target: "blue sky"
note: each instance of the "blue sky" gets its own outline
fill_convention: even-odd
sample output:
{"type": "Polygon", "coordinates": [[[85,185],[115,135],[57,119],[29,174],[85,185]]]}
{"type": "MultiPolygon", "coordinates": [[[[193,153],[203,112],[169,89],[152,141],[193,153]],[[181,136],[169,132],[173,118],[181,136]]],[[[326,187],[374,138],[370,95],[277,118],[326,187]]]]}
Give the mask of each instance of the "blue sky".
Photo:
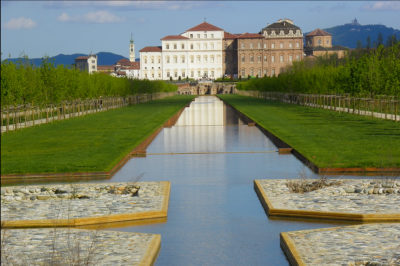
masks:
{"type": "Polygon", "coordinates": [[[32,58],[47,56],[54,56],[58,54],[110,52],[128,57],[130,35],[133,34],[137,56],[140,49],[146,46],[161,45],[160,39],[166,35],[179,34],[205,20],[231,33],[257,32],[267,25],[281,18],[290,18],[305,32],[318,28],[326,28],[347,23],[356,17],[362,25],[369,24],[382,24],[400,30],[400,1],[365,1],[253,1],[121,1],[5,1],[1,0],[1,46],[2,58],[15,57],[25,54],[32,58]]]}

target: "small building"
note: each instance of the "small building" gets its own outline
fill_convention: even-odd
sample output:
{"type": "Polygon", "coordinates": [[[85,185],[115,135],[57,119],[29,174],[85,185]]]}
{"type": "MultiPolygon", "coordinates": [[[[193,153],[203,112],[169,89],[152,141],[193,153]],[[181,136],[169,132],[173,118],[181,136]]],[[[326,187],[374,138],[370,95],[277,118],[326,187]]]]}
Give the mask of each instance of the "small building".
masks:
{"type": "Polygon", "coordinates": [[[306,35],[306,45],[304,51],[307,56],[327,56],[333,54],[337,54],[339,58],[344,57],[348,49],[342,46],[332,46],[332,35],[329,33],[321,29],[316,29],[306,35]]]}
{"type": "Polygon", "coordinates": [[[162,47],[160,46],[149,46],[142,48],[140,51],[140,78],[143,79],[155,80],[159,80],[163,79],[162,72],[163,71],[162,66],[162,47]]]}
{"type": "Polygon", "coordinates": [[[101,65],[97,66],[97,72],[101,73],[110,74],[115,71],[115,66],[113,65],[101,65]]]}
{"type": "Polygon", "coordinates": [[[80,69],[79,70],[88,72],[90,74],[94,72],[97,72],[97,64],[98,60],[97,55],[94,55],[93,54],[86,56],[82,56],[75,58],[75,65],[76,69],[80,69]]]}
{"type": "Polygon", "coordinates": [[[114,69],[114,70],[117,75],[117,76],[121,76],[126,77],[132,79],[139,79],[140,77],[140,62],[131,61],[127,59],[121,59],[115,64],[114,69]]]}

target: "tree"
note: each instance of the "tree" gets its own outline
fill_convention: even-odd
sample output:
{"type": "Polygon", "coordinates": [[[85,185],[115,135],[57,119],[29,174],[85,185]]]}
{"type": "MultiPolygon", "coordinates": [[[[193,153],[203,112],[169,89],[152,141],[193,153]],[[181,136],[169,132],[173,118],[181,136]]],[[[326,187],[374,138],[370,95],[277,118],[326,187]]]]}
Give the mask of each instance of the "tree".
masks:
{"type": "Polygon", "coordinates": [[[367,38],[367,44],[366,48],[369,49],[371,48],[371,39],[369,35],[367,38]]]}
{"type": "Polygon", "coordinates": [[[356,49],[362,49],[362,43],[359,39],[357,42],[356,49]]]}
{"type": "Polygon", "coordinates": [[[388,36],[386,44],[386,47],[391,47],[395,45],[398,41],[395,34],[394,34],[390,36],[388,36]]]}
{"type": "Polygon", "coordinates": [[[383,44],[383,36],[381,32],[379,32],[377,39],[376,47],[377,47],[383,44]]]}

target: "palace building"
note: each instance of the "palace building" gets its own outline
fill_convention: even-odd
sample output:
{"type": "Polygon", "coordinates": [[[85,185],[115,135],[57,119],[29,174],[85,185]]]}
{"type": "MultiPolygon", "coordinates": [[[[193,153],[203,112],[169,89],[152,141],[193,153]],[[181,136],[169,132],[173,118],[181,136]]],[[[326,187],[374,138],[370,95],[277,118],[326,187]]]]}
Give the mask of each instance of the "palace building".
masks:
{"type": "Polygon", "coordinates": [[[214,79],[226,76],[236,77],[259,76],[269,76],[278,75],[280,71],[294,61],[303,59],[303,35],[299,27],[295,26],[291,20],[285,19],[267,26],[259,33],[232,34],[214,25],[204,22],[187,30],[179,35],[169,35],[161,38],[161,46],[149,46],[140,50],[140,78],[152,80],[160,79],[167,80],[171,79],[176,80],[189,78],[194,79],[200,79],[205,78],[214,79]]]}

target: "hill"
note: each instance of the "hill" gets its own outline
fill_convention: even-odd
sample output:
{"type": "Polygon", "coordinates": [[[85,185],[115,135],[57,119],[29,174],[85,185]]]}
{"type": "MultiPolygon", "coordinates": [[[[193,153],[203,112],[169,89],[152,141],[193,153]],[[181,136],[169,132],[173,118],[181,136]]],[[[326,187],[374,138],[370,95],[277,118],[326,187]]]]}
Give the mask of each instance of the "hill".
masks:
{"type": "MultiPolygon", "coordinates": [[[[76,53],[74,54],[68,55],[60,54],[56,56],[52,57],[49,58],[51,62],[53,62],[55,66],[59,65],[63,65],[68,66],[73,64],[76,57],[83,56],[86,54],[76,53]]],[[[121,59],[126,58],[120,55],[108,52],[99,52],[98,54],[97,52],[98,60],[98,65],[112,65],[114,64],[121,59]]],[[[42,62],[43,58],[34,58],[29,60],[30,63],[36,66],[40,66],[42,62]]],[[[18,62],[22,60],[22,58],[9,58],[11,59],[6,59],[14,62],[18,62]]]]}
{"type": "Polygon", "coordinates": [[[385,44],[389,36],[395,35],[397,38],[397,40],[400,40],[400,30],[389,27],[382,25],[362,25],[358,23],[356,19],[351,23],[324,29],[326,31],[332,34],[332,45],[339,45],[351,48],[356,48],[357,44],[357,41],[361,41],[363,46],[366,48],[368,35],[370,37],[371,43],[371,47],[373,47],[378,38],[379,33],[381,33],[383,38],[383,44],[385,44]]]}

